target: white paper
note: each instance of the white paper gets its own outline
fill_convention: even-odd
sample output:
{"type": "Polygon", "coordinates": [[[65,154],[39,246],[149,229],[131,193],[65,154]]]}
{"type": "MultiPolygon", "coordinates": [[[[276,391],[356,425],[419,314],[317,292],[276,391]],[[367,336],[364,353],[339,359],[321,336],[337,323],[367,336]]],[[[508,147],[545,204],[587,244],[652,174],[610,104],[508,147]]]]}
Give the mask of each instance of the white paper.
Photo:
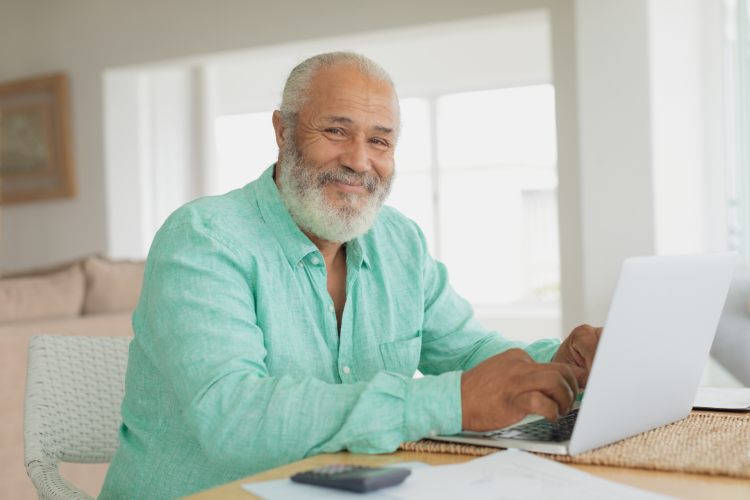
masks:
{"type": "MultiPolygon", "coordinates": [[[[605,480],[565,465],[517,450],[508,450],[460,464],[429,467],[413,468],[412,473],[402,484],[364,495],[293,483],[288,479],[243,485],[244,489],[269,500],[280,499],[298,500],[330,498],[334,499],[403,500],[453,500],[462,498],[474,500],[492,500],[515,499],[523,500],[544,499],[598,500],[605,498],[654,500],[668,498],[657,494],[605,480]]],[[[399,467],[404,464],[392,464],[399,467]]]]}
{"type": "Polygon", "coordinates": [[[565,465],[518,450],[507,450],[460,464],[423,469],[412,474],[413,479],[390,491],[391,495],[400,500],[428,498],[435,500],[463,498],[475,500],[492,500],[515,499],[521,500],[544,499],[599,500],[603,498],[634,499],[662,499],[666,497],[650,492],[608,481],[565,465]]]}
{"type": "Polygon", "coordinates": [[[702,387],[698,389],[693,407],[717,409],[738,410],[743,410],[750,411],[750,388],[722,388],[702,387]]]}

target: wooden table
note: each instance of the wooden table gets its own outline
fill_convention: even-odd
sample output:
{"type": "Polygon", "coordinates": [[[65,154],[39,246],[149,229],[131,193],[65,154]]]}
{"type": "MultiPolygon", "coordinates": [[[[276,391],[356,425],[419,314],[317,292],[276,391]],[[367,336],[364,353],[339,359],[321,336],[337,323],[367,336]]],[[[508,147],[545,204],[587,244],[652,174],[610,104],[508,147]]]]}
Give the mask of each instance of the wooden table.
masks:
{"type": "MultiPolygon", "coordinates": [[[[750,479],[742,479],[667,472],[661,472],[611,467],[574,465],[571,466],[602,478],[660,493],[682,498],[697,499],[746,500],[750,499],[750,479]]],[[[273,469],[187,497],[194,500],[248,500],[256,497],[241,488],[241,484],[285,478],[297,472],[324,465],[336,463],[342,463],[374,466],[405,461],[420,461],[433,465],[440,465],[464,462],[477,457],[464,455],[406,452],[401,451],[392,454],[380,455],[362,455],[342,453],[320,455],[273,469]]]]}

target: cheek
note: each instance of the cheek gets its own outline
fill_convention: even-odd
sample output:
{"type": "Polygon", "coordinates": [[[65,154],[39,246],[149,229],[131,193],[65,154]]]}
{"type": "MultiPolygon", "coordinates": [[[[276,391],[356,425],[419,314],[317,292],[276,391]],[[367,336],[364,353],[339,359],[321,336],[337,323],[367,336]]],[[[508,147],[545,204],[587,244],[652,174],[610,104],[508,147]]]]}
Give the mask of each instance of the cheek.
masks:
{"type": "Polygon", "coordinates": [[[329,161],[337,156],[336,148],[328,141],[326,139],[319,136],[312,136],[299,143],[299,149],[301,154],[306,158],[313,160],[317,163],[329,161]]]}
{"type": "Polygon", "coordinates": [[[394,161],[392,155],[387,158],[382,158],[373,162],[373,168],[379,177],[384,180],[389,179],[393,174],[395,166],[394,161]]]}

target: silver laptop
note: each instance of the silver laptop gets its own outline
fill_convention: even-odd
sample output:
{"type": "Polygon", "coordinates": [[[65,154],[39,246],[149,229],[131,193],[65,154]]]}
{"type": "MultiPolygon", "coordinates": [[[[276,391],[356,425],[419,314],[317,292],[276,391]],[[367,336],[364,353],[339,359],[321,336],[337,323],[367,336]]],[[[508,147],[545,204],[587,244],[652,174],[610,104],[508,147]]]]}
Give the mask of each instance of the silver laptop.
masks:
{"type": "Polygon", "coordinates": [[[684,418],[689,414],[708,356],[738,258],[734,252],[714,255],[638,257],[625,260],[614,293],[583,399],[572,411],[554,423],[537,416],[531,416],[512,426],[489,432],[467,432],[432,439],[504,448],[515,448],[557,454],[578,454],[684,418]]]}

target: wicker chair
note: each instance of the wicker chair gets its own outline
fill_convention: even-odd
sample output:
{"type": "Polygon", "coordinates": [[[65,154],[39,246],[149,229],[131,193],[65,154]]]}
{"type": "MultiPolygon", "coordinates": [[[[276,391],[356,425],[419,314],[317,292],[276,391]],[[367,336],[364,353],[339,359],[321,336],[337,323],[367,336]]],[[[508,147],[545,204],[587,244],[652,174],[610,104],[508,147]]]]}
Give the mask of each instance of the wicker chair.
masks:
{"type": "Polygon", "coordinates": [[[24,429],[25,461],[26,470],[37,490],[40,499],[87,499],[91,497],[63,479],[58,470],[58,462],[105,463],[110,461],[118,445],[118,429],[121,421],[120,408],[124,393],[124,382],[130,337],[82,337],[45,335],[33,337],[29,345],[28,368],[25,402],[24,429]]]}

